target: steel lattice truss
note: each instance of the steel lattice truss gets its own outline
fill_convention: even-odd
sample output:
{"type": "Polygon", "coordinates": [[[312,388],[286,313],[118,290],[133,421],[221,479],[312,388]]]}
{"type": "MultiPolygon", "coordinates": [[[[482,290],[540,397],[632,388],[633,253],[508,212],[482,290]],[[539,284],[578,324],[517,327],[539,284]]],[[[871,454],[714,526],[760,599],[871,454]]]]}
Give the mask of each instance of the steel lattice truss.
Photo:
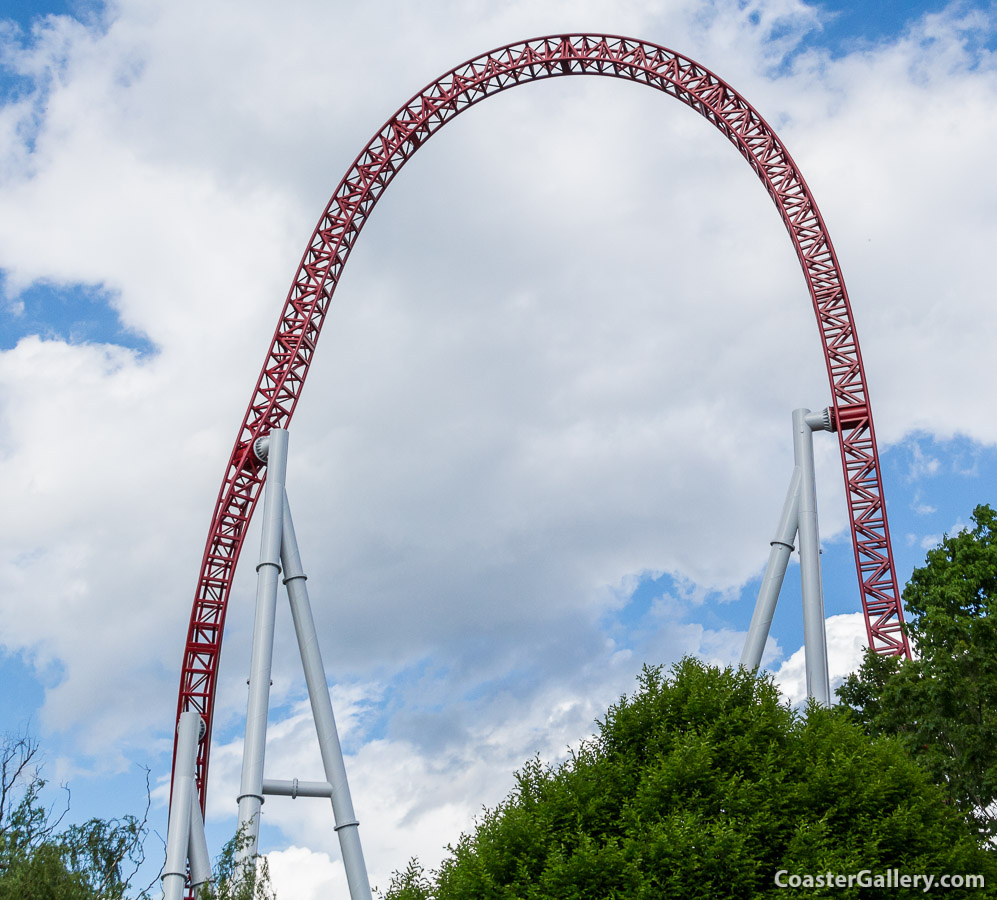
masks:
{"type": "Polygon", "coordinates": [[[332,296],[350,253],[374,205],[401,167],[430,136],[465,110],[489,96],[527,82],[572,75],[604,75],[641,83],[675,97],[709,120],[730,141],[758,175],[782,216],[801,263],[818,321],[831,389],[833,416],[839,436],[849,512],[869,646],[878,653],[909,655],[893,562],[872,417],[861,357],[847,294],[828,232],[802,175],[776,134],[742,96],[701,65],[661,46],[623,37],[582,34],[544,37],[502,47],[452,69],[405,104],[367,144],[339,184],[313,234],[294,279],[231,456],[212,517],[188,630],[178,701],[178,715],[187,709],[199,711],[207,724],[208,738],[201,742],[197,766],[198,791],[204,807],[214,698],[220,648],[234,571],[265,474],[252,449],[256,438],[288,425],[296,407],[332,296]]]}

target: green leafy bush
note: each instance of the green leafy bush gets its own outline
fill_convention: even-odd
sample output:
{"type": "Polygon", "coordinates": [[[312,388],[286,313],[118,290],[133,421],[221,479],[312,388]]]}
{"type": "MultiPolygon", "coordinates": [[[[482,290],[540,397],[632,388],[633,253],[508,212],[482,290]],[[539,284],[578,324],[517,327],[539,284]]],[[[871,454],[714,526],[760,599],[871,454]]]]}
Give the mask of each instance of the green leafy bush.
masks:
{"type": "MultiPolygon", "coordinates": [[[[515,789],[503,804],[483,816],[472,833],[463,835],[431,879],[414,862],[391,882],[385,900],[641,900],[786,897],[773,881],[778,869],[798,874],[880,872],[984,874],[991,885],[997,883],[997,868],[960,814],[945,802],[941,791],[892,738],[871,738],[842,712],[813,706],[801,715],[782,703],[772,681],[742,670],[720,670],[686,658],[665,678],[660,668],[644,668],[637,691],[610,707],[595,736],[559,767],[532,760],[517,774],[515,789]]],[[[834,896],[861,897],[862,887],[834,891],[834,896]]]]}

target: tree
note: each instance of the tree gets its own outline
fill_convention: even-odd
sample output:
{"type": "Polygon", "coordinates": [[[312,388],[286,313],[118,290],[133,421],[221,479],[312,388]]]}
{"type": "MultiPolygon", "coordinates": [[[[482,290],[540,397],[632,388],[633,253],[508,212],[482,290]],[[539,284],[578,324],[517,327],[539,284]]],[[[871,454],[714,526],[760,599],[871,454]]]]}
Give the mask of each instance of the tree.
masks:
{"type": "MultiPolygon", "coordinates": [[[[611,706],[594,737],[557,768],[532,760],[517,774],[515,791],[497,808],[484,814],[471,835],[465,833],[430,880],[415,862],[391,881],[385,900],[570,900],[786,897],[773,878],[782,869],[790,875],[851,874],[899,869],[909,873],[981,873],[995,884],[997,868],[958,812],[945,804],[939,790],[892,738],[871,738],[842,712],[813,706],[801,715],[782,703],[771,679],[742,670],[720,670],[686,658],[665,678],[660,668],[644,668],[636,693],[611,706]]],[[[837,896],[867,896],[855,885],[832,892],[837,896]]]]}
{"type": "Polygon", "coordinates": [[[396,872],[393,876],[386,897],[392,900],[424,900],[432,896],[433,884],[422,866],[417,859],[411,859],[404,872],[396,872]]]}
{"type": "MultiPolygon", "coordinates": [[[[38,743],[25,735],[0,737],[0,900],[123,900],[127,896],[137,900],[151,900],[154,883],[143,889],[132,889],[131,883],[145,859],[144,842],[148,835],[147,820],[149,800],[142,818],[129,815],[119,819],[93,818],[84,823],[60,828],[69,807],[69,790],[62,812],[56,815],[54,806],[45,806],[41,799],[47,782],[40,776],[38,743]]],[[[237,857],[250,838],[241,831],[224,846],[215,864],[213,878],[199,891],[199,900],[276,900],[265,857],[256,857],[254,879],[244,878],[237,857]]]]}
{"type": "Polygon", "coordinates": [[[946,795],[948,802],[972,818],[984,838],[997,838],[997,514],[990,506],[977,506],[973,513],[974,527],[944,538],[939,546],[927,553],[926,564],[915,570],[902,596],[911,620],[906,627],[915,657],[910,660],[884,659],[868,652],[861,668],[839,688],[838,695],[870,735],[895,735],[909,755],[927,770],[946,795]]]}
{"type": "MultiPolygon", "coordinates": [[[[69,803],[58,816],[41,799],[46,783],[38,771],[38,743],[24,735],[4,737],[0,743],[0,900],[121,900],[144,859],[143,843],[147,834],[146,817],[126,816],[120,819],[94,819],[59,830],[69,803]]],[[[136,895],[140,899],[149,897],[147,888],[136,895]]]]}
{"type": "Polygon", "coordinates": [[[254,861],[251,877],[245,877],[244,864],[239,861],[240,853],[253,840],[243,825],[235,836],[226,843],[215,862],[213,877],[200,888],[197,900],[277,900],[271,884],[268,862],[265,857],[257,855],[254,861]]]}

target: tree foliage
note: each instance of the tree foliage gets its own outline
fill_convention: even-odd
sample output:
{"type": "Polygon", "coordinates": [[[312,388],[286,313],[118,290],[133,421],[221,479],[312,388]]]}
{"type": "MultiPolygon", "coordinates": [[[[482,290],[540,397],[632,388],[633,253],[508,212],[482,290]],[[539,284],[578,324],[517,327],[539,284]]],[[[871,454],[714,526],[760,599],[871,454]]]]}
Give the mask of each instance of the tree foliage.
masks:
{"type": "MultiPolygon", "coordinates": [[[[786,892],[773,883],[776,870],[804,873],[878,871],[982,873],[997,879],[993,860],[980,848],[965,821],[945,803],[939,790],[893,739],[872,739],[842,713],[813,706],[801,715],[782,703],[772,681],[742,670],[718,670],[686,658],[665,678],[660,668],[645,668],[635,694],[612,705],[594,737],[557,768],[532,760],[517,774],[515,791],[499,807],[484,814],[473,833],[464,835],[430,879],[414,861],[393,879],[385,900],[578,900],[784,897],[786,892]]],[[[863,896],[857,887],[834,892],[841,896],[863,896]]]]}
{"type": "MultiPolygon", "coordinates": [[[[45,806],[42,796],[46,783],[38,771],[38,744],[26,736],[6,736],[0,743],[0,900],[122,900],[144,858],[143,844],[147,833],[145,816],[105,820],[96,818],[61,829],[61,824],[68,807],[68,798],[62,813],[57,815],[51,806],[45,806]]],[[[135,897],[148,898],[148,890],[140,890],[135,897]]]]}
{"type": "Polygon", "coordinates": [[[212,878],[199,889],[198,900],[276,900],[270,877],[268,862],[265,857],[257,855],[252,862],[252,869],[248,876],[245,870],[245,863],[240,863],[240,852],[253,841],[244,825],[232,839],[227,842],[215,862],[212,878]]]}
{"type": "MultiPolygon", "coordinates": [[[[65,788],[66,800],[60,812],[42,802],[46,781],[40,776],[38,743],[24,735],[0,737],[0,900],[150,900],[157,881],[144,888],[133,888],[131,883],[145,860],[144,843],[148,835],[147,821],[148,805],[142,818],[129,815],[116,820],[95,818],[63,828],[62,823],[69,808],[69,791],[65,788]]],[[[258,856],[253,862],[253,877],[246,879],[238,861],[240,849],[250,840],[240,832],[225,845],[216,861],[212,879],[199,891],[199,900],[276,900],[266,859],[258,856]]]]}
{"type": "Polygon", "coordinates": [[[984,838],[997,838],[997,560],[997,513],[988,506],[978,506],[973,513],[973,528],[943,538],[939,547],[928,552],[925,565],[915,570],[902,598],[912,618],[906,627],[915,656],[914,660],[884,659],[868,652],[859,672],[849,678],[837,693],[870,735],[895,735],[909,755],[927,770],[946,795],[948,802],[972,817],[984,838]]]}

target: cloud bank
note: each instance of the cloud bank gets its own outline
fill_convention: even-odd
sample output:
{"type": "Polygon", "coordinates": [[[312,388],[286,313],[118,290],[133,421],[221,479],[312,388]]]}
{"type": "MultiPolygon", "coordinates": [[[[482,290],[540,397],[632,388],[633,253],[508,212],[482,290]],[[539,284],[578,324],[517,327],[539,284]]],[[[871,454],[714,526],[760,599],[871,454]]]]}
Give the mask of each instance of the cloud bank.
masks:
{"type": "MultiPolygon", "coordinates": [[[[760,183],[709,124],[663,95],[606,79],[567,79],[510,91],[459,118],[417,154],[378,205],[344,275],[292,431],[288,487],[339,713],[374,882],[418,853],[431,865],[482,805],[502,799],[515,768],[534,754],[557,760],[632,681],[642,662],[669,663],[686,652],[736,662],[742,640],[735,626],[701,613],[703,596],[734,597],[760,569],[791,466],[790,410],[827,405],[828,393],[813,314],[791,245],[760,183]],[[634,586],[664,574],[687,588],[635,609],[634,586]]],[[[82,21],[59,15],[0,32],[6,92],[0,115],[0,268],[4,273],[3,315],[16,319],[20,294],[32,285],[97,287],[122,326],[150,342],[148,353],[57,336],[26,336],[0,354],[0,488],[8,514],[0,525],[0,643],[48,679],[40,724],[110,770],[151,754],[165,766],[189,605],[217,483],[297,259],[327,197],[363,143],[409,95],[455,63],[504,42],[567,29],[632,34],[696,57],[747,96],[779,132],[803,170],[832,233],[854,304],[882,443],[897,443],[913,432],[997,444],[997,426],[968,385],[987,384],[997,323],[987,259],[997,236],[997,183],[990,161],[997,133],[993,14],[957,4],[912,23],[899,37],[833,54],[820,45],[821,12],[792,0],[696,3],[440,3],[417,12],[405,4],[156,3],[111,3],[82,21]]],[[[233,598],[216,726],[210,817],[232,819],[253,594],[252,565],[244,563],[233,598]]],[[[278,882],[305,891],[341,878],[326,807],[279,807],[266,809],[286,840],[271,838],[278,882]]],[[[267,764],[274,777],[317,777],[290,630],[283,622],[274,681],[276,717],[267,764]]],[[[817,446],[824,537],[833,538],[847,522],[834,443],[817,446]]],[[[773,665],[788,654],[774,642],[773,665]]]]}

